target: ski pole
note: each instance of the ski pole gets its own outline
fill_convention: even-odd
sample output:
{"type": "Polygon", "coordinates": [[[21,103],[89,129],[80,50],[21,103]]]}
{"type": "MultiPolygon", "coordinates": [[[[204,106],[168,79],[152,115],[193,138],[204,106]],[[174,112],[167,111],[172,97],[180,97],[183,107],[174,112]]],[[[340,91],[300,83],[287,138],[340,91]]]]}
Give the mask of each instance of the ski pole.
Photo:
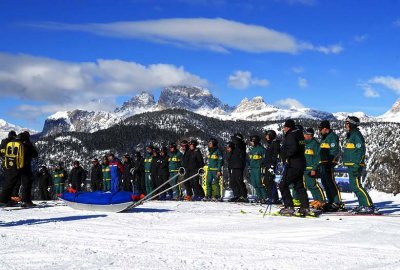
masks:
{"type": "MultiPolygon", "coordinates": [[[[178,173],[169,179],[161,185],[155,189],[151,192],[149,193],[144,197],[135,203],[137,205],[144,201],[145,201],[157,191],[161,189],[164,186],[174,179],[180,176],[184,176],[186,173],[185,169],[182,166],[180,169],[179,167],[178,173]]],[[[174,188],[176,186],[175,184],[174,188]]],[[[133,205],[132,207],[134,207],[133,205]]]]}
{"type": "Polygon", "coordinates": [[[200,168],[198,171],[198,173],[184,180],[179,183],[178,183],[163,191],[162,191],[157,194],[152,196],[152,197],[144,199],[146,198],[144,198],[142,199],[137,202],[127,209],[135,208],[134,207],[136,206],[153,199],[166,192],[181,184],[186,182],[198,176],[203,176],[204,174],[205,173],[203,168],[200,168]]]}

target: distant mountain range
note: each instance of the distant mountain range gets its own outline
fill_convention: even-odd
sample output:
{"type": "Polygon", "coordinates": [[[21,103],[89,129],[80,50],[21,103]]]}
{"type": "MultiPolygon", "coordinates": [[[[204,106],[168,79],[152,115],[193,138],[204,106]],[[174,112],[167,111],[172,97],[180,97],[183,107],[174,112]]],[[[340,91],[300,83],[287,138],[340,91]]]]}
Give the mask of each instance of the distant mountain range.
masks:
{"type": "Polygon", "coordinates": [[[21,132],[26,130],[33,134],[37,133],[37,131],[25,128],[12,124],[9,123],[2,119],[0,119],[0,140],[7,137],[9,132],[12,130],[16,131],[17,134],[21,132]]]}
{"type": "MultiPolygon", "coordinates": [[[[122,123],[128,118],[141,113],[159,111],[170,109],[182,109],[206,116],[224,120],[268,121],[273,120],[283,120],[287,118],[321,120],[343,120],[349,115],[354,115],[360,118],[364,122],[369,122],[373,121],[382,122],[400,122],[400,100],[397,101],[390,110],[381,116],[377,117],[371,117],[362,112],[355,112],[351,113],[345,112],[332,113],[308,108],[299,108],[293,107],[289,109],[280,108],[266,103],[262,97],[255,97],[251,99],[245,98],[236,106],[229,106],[216,97],[212,95],[208,89],[192,86],[176,86],[163,89],[157,102],[152,94],[144,91],[125,102],[113,112],[76,110],[64,112],[58,112],[48,117],[44,124],[42,135],[52,135],[60,133],[73,131],[80,132],[87,132],[91,133],[100,130],[106,129],[114,125],[122,123]]],[[[10,130],[12,125],[5,122],[0,122],[0,130],[10,130]]]]}

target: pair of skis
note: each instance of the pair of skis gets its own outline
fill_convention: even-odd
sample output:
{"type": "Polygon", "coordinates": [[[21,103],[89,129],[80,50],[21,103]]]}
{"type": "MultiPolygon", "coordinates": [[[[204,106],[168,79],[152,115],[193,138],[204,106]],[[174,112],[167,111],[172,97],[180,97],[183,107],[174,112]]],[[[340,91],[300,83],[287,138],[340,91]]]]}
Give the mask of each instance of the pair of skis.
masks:
{"type": "Polygon", "coordinates": [[[144,197],[138,201],[134,203],[122,211],[126,211],[131,209],[139,205],[158,197],[159,196],[192,179],[198,176],[202,176],[206,173],[205,172],[203,168],[200,168],[197,173],[187,178],[168,188],[158,193],[155,193],[173,180],[179,176],[184,176],[186,173],[185,168],[181,167],[176,175],[172,177],[144,197]]]}

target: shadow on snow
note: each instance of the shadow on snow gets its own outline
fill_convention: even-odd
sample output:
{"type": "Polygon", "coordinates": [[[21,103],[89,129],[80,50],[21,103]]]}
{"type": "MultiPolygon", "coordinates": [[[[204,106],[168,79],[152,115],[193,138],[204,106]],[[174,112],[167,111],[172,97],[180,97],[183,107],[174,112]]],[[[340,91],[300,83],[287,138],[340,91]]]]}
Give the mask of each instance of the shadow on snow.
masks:
{"type": "Polygon", "coordinates": [[[10,227],[24,225],[29,225],[44,224],[54,222],[59,222],[72,221],[88,219],[104,217],[108,216],[103,214],[104,215],[97,215],[77,216],[71,216],[54,218],[40,219],[27,219],[16,221],[8,222],[4,222],[0,221],[0,227],[10,227]]]}

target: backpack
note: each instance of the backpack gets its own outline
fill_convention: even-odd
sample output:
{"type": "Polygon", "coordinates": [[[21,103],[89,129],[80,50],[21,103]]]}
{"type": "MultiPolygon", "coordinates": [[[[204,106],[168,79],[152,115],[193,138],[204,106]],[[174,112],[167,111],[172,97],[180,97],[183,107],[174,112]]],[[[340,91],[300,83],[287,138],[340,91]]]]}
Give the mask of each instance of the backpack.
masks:
{"type": "Polygon", "coordinates": [[[15,140],[7,143],[5,148],[4,159],[4,164],[6,169],[16,169],[18,170],[23,168],[24,164],[24,146],[22,142],[20,141],[15,141],[15,140]]]}

